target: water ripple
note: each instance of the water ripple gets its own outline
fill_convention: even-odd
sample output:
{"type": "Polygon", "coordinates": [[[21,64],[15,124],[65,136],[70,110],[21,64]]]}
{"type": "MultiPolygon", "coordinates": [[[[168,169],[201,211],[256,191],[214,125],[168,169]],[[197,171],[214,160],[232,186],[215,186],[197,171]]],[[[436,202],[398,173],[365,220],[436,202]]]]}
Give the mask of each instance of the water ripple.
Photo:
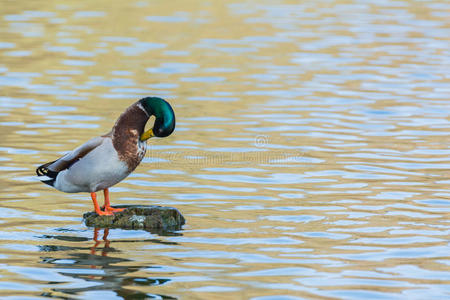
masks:
{"type": "Polygon", "coordinates": [[[249,2],[205,3],[199,0],[175,9],[172,2],[118,2],[110,6],[99,3],[16,3],[0,11],[2,38],[0,45],[0,136],[0,199],[0,262],[2,269],[0,293],[6,297],[123,298],[243,298],[259,300],[319,298],[448,299],[449,273],[449,149],[448,145],[449,107],[448,4],[441,1],[323,1],[292,3],[268,0],[258,6],[249,2]],[[145,95],[163,97],[173,105],[178,125],[171,137],[150,140],[148,151],[141,165],[127,179],[110,189],[113,204],[148,204],[176,206],[187,220],[181,231],[171,232],[85,228],[81,214],[93,208],[88,194],[63,194],[42,183],[33,174],[36,166],[55,159],[93,136],[106,134],[126,107],[145,95]]]}

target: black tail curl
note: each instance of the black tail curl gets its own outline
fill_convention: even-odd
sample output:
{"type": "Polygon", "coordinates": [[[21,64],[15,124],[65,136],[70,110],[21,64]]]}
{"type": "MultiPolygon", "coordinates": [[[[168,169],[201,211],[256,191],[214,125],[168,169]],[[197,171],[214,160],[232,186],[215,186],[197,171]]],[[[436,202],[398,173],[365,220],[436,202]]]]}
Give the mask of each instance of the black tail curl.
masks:
{"type": "Polygon", "coordinates": [[[52,179],[45,180],[41,180],[42,182],[51,186],[54,186],[55,181],[57,176],[59,172],[51,171],[53,170],[48,169],[48,166],[54,162],[54,161],[42,165],[37,168],[36,170],[36,174],[39,176],[46,176],[52,179]]]}

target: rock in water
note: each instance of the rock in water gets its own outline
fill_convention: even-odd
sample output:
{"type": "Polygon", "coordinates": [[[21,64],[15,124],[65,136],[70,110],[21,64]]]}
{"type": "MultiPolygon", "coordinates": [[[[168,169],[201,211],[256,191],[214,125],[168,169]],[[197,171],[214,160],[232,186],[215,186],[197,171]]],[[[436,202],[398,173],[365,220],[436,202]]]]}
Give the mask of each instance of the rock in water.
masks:
{"type": "Polygon", "coordinates": [[[185,219],[177,209],[172,207],[152,206],[126,205],[128,206],[114,206],[114,208],[125,208],[123,212],[118,212],[110,216],[100,216],[93,212],[88,212],[83,215],[83,218],[86,226],[100,228],[111,228],[134,229],[142,229],[150,231],[172,231],[181,229],[181,226],[185,224],[185,219]]]}

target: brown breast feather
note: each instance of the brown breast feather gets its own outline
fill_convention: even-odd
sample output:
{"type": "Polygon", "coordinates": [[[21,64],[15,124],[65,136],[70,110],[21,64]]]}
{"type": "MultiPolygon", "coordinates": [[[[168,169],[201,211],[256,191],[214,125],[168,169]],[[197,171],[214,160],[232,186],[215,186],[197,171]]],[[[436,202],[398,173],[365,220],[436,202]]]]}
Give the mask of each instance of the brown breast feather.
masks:
{"type": "Polygon", "coordinates": [[[135,104],[129,107],[119,118],[116,122],[110,134],[111,134],[114,147],[118,153],[120,159],[126,162],[129,170],[131,173],[138,165],[146,153],[138,150],[138,143],[141,135],[144,131],[145,125],[149,118],[147,114],[135,103],[135,104]]]}

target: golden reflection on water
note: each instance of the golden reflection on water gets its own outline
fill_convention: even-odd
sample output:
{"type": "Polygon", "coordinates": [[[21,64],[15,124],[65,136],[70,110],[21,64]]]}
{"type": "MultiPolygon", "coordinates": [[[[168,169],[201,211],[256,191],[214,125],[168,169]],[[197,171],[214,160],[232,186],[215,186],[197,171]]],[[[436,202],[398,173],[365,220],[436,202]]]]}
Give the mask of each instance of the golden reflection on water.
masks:
{"type": "Polygon", "coordinates": [[[449,167],[448,34],[449,5],[438,1],[382,1],[248,2],[194,1],[183,2],[137,1],[122,2],[6,3],[0,14],[0,185],[0,261],[0,295],[70,298],[106,297],[112,298],[259,299],[282,299],[283,295],[311,298],[442,298],[448,295],[449,274],[448,171],[449,167]],[[128,179],[111,189],[114,204],[157,204],[177,207],[187,219],[187,225],[177,233],[87,229],[81,222],[82,213],[92,208],[87,194],[63,194],[36,181],[33,168],[64,153],[94,136],[108,132],[117,117],[130,104],[148,94],[165,98],[173,104],[177,117],[177,132],[168,138],[151,140],[145,161],[128,179]]]}

